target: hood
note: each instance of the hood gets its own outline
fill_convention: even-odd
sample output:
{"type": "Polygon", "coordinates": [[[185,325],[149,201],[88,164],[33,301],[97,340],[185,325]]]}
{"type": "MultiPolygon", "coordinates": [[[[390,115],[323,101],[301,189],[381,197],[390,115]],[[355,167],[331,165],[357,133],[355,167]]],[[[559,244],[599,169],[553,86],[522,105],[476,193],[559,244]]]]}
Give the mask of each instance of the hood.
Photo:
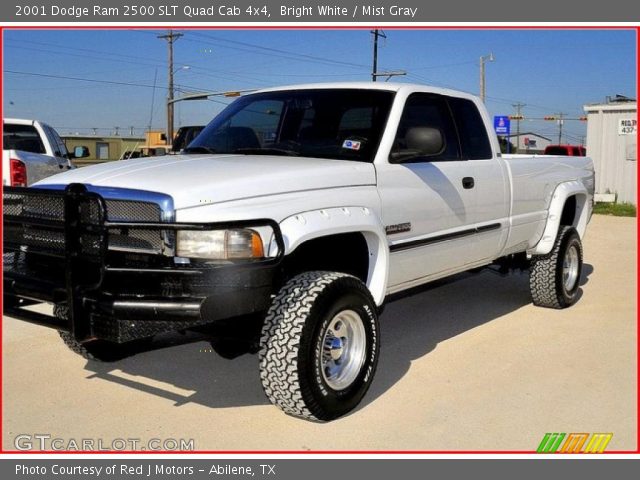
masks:
{"type": "Polygon", "coordinates": [[[372,164],[352,161],[259,155],[173,155],[111,162],[72,170],[48,178],[39,182],[35,186],[81,183],[97,186],[134,189],[163,193],[173,196],[175,209],[256,197],[301,191],[375,184],[375,171],[372,164]]]}

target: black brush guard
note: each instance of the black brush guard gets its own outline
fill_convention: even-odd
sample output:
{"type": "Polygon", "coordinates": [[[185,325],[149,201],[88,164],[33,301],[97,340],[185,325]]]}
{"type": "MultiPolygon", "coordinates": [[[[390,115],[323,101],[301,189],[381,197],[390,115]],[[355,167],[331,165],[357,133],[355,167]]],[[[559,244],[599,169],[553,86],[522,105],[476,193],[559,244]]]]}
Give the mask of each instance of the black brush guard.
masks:
{"type": "Polygon", "coordinates": [[[284,244],[279,225],[271,219],[209,223],[119,222],[108,221],[106,202],[98,193],[89,192],[83,184],[72,184],[62,191],[33,188],[4,187],[3,192],[3,259],[4,313],[18,319],[72,333],[77,340],[102,339],[121,343],[169,331],[189,329],[226,319],[266,310],[279,283],[284,244]],[[109,234],[125,235],[132,230],[157,231],[166,240],[175,245],[176,230],[210,230],[270,227],[278,252],[275,257],[257,260],[218,264],[192,260],[187,263],[177,263],[174,256],[131,252],[114,252],[109,249],[109,234]],[[65,315],[53,316],[35,312],[25,307],[34,302],[49,302],[66,308],[65,315]]]}

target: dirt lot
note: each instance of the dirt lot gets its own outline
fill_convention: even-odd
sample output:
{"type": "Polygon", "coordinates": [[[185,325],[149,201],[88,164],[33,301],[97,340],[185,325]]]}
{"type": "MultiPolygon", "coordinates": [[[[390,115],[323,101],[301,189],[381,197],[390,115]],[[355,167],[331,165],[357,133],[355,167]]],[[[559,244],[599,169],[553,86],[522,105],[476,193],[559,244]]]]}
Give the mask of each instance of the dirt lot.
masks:
{"type": "Polygon", "coordinates": [[[114,439],[140,439],[142,448],[152,438],[193,439],[196,450],[534,450],[546,432],[614,432],[608,450],[636,449],[636,363],[636,219],[595,216],[585,241],[585,268],[580,302],[570,309],[559,311],[536,308],[530,304],[527,274],[503,278],[489,273],[459,276],[456,280],[389,304],[381,318],[382,350],[377,376],[362,406],[349,416],[329,424],[315,424],[288,417],[268,403],[261,390],[256,356],[247,355],[231,361],[220,358],[201,342],[152,351],[112,364],[89,363],[66,349],[56,332],[5,317],[3,324],[4,421],[3,448],[12,450],[18,434],[48,434],[65,440],[101,439],[106,446],[114,439]]]}

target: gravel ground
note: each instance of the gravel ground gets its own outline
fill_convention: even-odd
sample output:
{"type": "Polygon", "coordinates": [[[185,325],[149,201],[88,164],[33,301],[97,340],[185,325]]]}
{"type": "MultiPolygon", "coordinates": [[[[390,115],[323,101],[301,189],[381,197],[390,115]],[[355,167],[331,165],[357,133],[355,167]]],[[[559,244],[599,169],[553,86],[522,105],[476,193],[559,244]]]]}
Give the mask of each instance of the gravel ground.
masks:
{"type": "Polygon", "coordinates": [[[150,439],[192,439],[196,450],[534,450],[546,432],[614,432],[608,450],[636,449],[637,402],[636,237],[635,218],[594,216],[585,241],[585,266],[579,303],[561,312],[531,306],[526,274],[502,277],[489,273],[464,275],[388,305],[381,318],[382,350],[377,376],[363,404],[351,415],[328,424],[311,423],[288,417],[266,402],[259,381],[257,356],[247,355],[228,361],[209,351],[207,342],[195,342],[152,351],[112,364],[89,363],[65,348],[55,331],[3,317],[3,446],[14,450],[16,435],[49,434],[63,444],[88,438],[109,447],[115,438],[148,450],[150,439]]]}

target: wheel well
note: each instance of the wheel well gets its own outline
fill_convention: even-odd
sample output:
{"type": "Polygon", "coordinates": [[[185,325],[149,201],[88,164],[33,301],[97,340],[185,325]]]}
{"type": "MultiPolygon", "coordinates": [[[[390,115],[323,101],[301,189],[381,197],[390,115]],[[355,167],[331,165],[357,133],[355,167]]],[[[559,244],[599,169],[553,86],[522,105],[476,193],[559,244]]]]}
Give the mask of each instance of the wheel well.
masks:
{"type": "Polygon", "coordinates": [[[573,226],[575,222],[576,210],[576,196],[574,195],[567,199],[563,208],[560,221],[560,225],[573,226]]]}
{"type": "Polygon", "coordinates": [[[359,232],[339,234],[316,238],[305,242],[299,246],[291,253],[285,257],[283,264],[284,274],[287,279],[305,271],[318,270],[334,271],[351,274],[366,283],[369,269],[369,250],[365,237],[359,232]]]}

